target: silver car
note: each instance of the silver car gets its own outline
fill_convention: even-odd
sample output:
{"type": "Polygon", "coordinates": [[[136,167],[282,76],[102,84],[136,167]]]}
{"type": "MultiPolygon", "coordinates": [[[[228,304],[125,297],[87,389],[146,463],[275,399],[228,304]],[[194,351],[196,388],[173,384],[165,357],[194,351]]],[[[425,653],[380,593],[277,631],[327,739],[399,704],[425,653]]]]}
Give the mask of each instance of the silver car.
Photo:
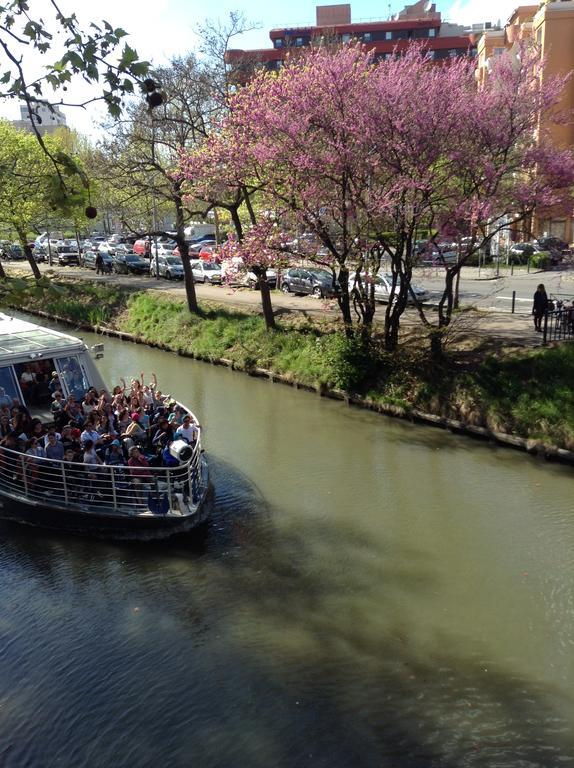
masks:
{"type": "Polygon", "coordinates": [[[158,255],[157,260],[157,266],[155,256],[152,257],[150,263],[150,273],[153,277],[158,275],[167,279],[184,279],[184,272],[182,260],[179,257],[171,255],[158,255]]]}
{"type": "Polygon", "coordinates": [[[204,261],[200,259],[190,262],[195,282],[201,283],[222,284],[222,271],[220,266],[213,262],[204,261]]]}
{"type": "MultiPolygon", "coordinates": [[[[383,303],[388,303],[392,287],[392,275],[386,274],[377,274],[374,279],[374,297],[376,301],[383,303]]],[[[423,302],[428,301],[430,294],[428,290],[411,283],[411,288],[418,302],[423,302]]],[[[355,281],[356,276],[352,274],[349,280],[349,291],[358,290],[365,291],[366,279],[366,275],[362,274],[360,284],[355,281]]],[[[408,297],[408,302],[415,301],[410,291],[408,297]]],[[[395,290],[395,296],[400,288],[400,281],[398,281],[395,290]]]]}

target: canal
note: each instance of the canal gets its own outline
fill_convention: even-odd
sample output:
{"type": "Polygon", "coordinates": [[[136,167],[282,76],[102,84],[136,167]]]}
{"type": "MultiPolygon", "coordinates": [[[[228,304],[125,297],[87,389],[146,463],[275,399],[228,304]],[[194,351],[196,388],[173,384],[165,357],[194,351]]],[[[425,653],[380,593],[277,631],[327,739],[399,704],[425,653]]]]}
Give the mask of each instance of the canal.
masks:
{"type": "Polygon", "coordinates": [[[140,346],[106,339],[101,369],[107,381],[156,371],[161,388],[189,405],[201,418],[216,491],[214,516],[206,536],[158,544],[114,544],[5,525],[0,526],[0,764],[3,768],[197,766],[204,768],[426,768],[574,766],[574,522],[572,470],[440,431],[384,418],[306,393],[140,346]]]}

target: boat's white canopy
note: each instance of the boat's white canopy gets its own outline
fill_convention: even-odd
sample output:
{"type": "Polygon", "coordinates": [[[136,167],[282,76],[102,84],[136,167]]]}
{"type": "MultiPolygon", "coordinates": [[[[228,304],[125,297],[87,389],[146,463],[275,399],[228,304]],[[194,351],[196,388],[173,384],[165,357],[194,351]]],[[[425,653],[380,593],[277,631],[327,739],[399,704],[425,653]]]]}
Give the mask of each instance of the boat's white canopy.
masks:
{"type": "Polygon", "coordinates": [[[25,357],[30,358],[59,354],[68,350],[77,350],[84,347],[83,342],[78,338],[4,314],[0,312],[0,363],[13,362],[17,358],[25,357]]]}

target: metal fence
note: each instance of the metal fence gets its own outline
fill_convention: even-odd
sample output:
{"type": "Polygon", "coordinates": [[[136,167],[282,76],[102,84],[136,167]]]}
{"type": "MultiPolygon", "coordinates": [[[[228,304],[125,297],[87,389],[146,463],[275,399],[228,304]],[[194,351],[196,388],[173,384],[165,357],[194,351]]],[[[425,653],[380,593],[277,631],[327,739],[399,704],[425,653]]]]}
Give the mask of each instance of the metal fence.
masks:
{"type": "Polygon", "coordinates": [[[50,506],[75,509],[103,514],[169,514],[186,515],[193,514],[204,493],[201,466],[201,451],[199,440],[189,461],[174,467],[133,467],[122,465],[88,465],[80,462],[60,461],[33,456],[6,448],[0,448],[0,487],[3,493],[17,499],[22,498],[50,506]]]}
{"type": "Polygon", "coordinates": [[[556,301],[554,310],[547,312],[544,317],[543,326],[543,344],[554,341],[566,341],[574,339],[574,305],[565,306],[561,301],[556,301]]]}

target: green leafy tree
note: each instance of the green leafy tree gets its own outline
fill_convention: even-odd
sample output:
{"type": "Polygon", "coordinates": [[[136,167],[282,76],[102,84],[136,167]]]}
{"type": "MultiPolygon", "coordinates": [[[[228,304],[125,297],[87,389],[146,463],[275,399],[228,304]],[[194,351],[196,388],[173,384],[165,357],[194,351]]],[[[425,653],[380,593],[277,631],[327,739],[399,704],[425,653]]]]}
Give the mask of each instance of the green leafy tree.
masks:
{"type": "Polygon", "coordinates": [[[63,151],[60,139],[57,135],[45,137],[45,143],[51,155],[59,159],[66,156],[57,174],[50,159],[31,133],[18,130],[8,122],[0,121],[0,224],[17,234],[35,278],[40,279],[41,275],[28,243],[28,232],[35,229],[38,222],[44,218],[47,211],[56,211],[69,217],[85,206],[86,190],[83,182],[85,175],[77,163],[63,151]],[[60,175],[64,177],[67,191],[63,194],[60,175]]]}
{"type": "MultiPolygon", "coordinates": [[[[54,199],[65,205],[75,205],[66,198],[75,196],[67,185],[70,175],[77,175],[76,170],[70,167],[74,161],[65,151],[53,152],[49,142],[42,135],[38,107],[72,106],[83,107],[98,101],[105,103],[110,114],[115,117],[120,116],[124,95],[133,93],[137,82],[145,86],[145,78],[149,68],[148,62],[140,61],[136,50],[125,42],[127,32],[121,28],[114,28],[108,21],[92,22],[86,30],[82,28],[75,13],[67,12],[57,0],[47,0],[45,16],[39,16],[28,0],[10,0],[0,5],[0,99],[17,99],[26,105],[36,139],[43,151],[52,162],[55,172],[54,182],[61,188],[59,193],[54,192],[54,199]],[[94,87],[91,96],[83,101],[66,100],[69,84],[80,78],[94,87]],[[63,50],[63,55],[56,57],[63,50]]],[[[87,208],[86,215],[92,217],[94,212],[87,208]]]]}

